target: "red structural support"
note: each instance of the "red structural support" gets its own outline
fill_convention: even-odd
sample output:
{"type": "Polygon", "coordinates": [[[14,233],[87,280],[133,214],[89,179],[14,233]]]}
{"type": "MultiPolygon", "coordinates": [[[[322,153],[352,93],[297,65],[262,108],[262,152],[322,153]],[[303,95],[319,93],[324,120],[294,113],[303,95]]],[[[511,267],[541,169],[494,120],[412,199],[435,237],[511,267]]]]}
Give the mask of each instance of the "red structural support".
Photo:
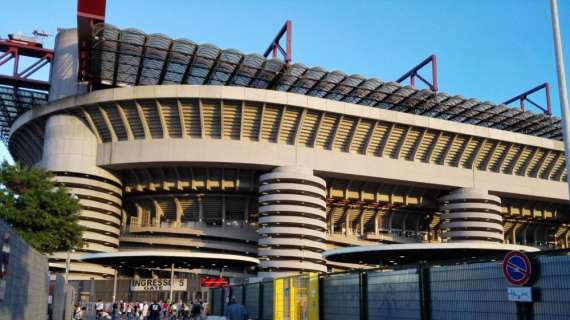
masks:
{"type": "Polygon", "coordinates": [[[518,100],[520,105],[520,109],[525,112],[525,106],[524,102],[526,101],[541,110],[548,115],[552,114],[551,110],[550,89],[548,83],[544,83],[508,100],[503,103],[503,104],[507,105],[513,102],[518,100]],[[531,95],[541,90],[544,89],[545,91],[546,104],[546,108],[540,105],[528,98],[531,95]]]}
{"type": "Polygon", "coordinates": [[[90,80],[90,72],[91,64],[90,66],[91,52],[91,42],[94,25],[105,21],[106,0],[78,0],[77,15],[78,36],[79,56],[79,80],[85,81],[86,80],[90,80]]]}
{"type": "Polygon", "coordinates": [[[287,20],[267,49],[264,53],[264,57],[268,57],[271,52],[273,58],[277,58],[278,52],[282,54],[286,63],[290,63],[292,59],[292,22],[289,20],[287,20]],[[285,34],[286,36],[286,46],[285,50],[280,44],[280,41],[285,34]]]}
{"type": "Polygon", "coordinates": [[[400,83],[409,78],[410,80],[410,85],[415,88],[415,79],[416,77],[429,87],[433,92],[437,92],[438,90],[437,64],[436,56],[437,55],[433,54],[427,58],[414,67],[409,71],[399,78],[396,82],[400,83]],[[419,74],[420,70],[431,63],[432,67],[432,80],[431,82],[427,80],[419,74]]]}
{"type": "Polygon", "coordinates": [[[36,44],[26,43],[21,41],[7,40],[0,40],[0,67],[8,62],[13,60],[13,70],[11,75],[0,75],[0,84],[39,90],[49,90],[50,85],[48,81],[30,79],[30,77],[39,70],[53,61],[53,50],[43,48],[36,44]],[[33,63],[20,72],[20,58],[22,56],[35,58],[39,59],[33,63]]]}

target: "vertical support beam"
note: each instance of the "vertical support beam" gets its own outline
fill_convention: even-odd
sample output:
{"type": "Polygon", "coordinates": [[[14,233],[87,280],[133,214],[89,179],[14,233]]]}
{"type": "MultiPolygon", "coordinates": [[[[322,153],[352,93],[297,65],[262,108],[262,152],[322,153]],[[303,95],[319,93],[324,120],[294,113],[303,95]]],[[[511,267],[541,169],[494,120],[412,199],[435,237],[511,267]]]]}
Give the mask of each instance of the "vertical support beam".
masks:
{"type": "Polygon", "coordinates": [[[182,103],[180,99],[176,99],[177,103],[177,109],[181,131],[181,138],[185,139],[188,135],[187,133],[186,124],[184,118],[184,114],[182,106],[182,103]]]}
{"type": "Polygon", "coordinates": [[[359,273],[359,305],[360,315],[359,319],[362,320],[368,320],[368,280],[367,273],[364,271],[359,273]]]}
{"type": "Polygon", "coordinates": [[[365,144],[363,148],[364,151],[363,154],[366,155],[368,154],[369,150],[370,143],[375,133],[376,129],[378,125],[378,121],[374,121],[373,126],[366,140],[365,144]]]}
{"type": "Polygon", "coordinates": [[[326,112],[322,112],[320,115],[313,139],[313,140],[311,143],[311,148],[315,148],[321,128],[323,122],[326,115],[326,112]]]}
{"type": "Polygon", "coordinates": [[[116,108],[123,125],[125,129],[127,135],[127,139],[131,141],[134,140],[134,136],[132,132],[132,127],[131,129],[130,123],[127,119],[126,115],[123,109],[119,104],[120,103],[115,103],[115,108],[116,108]]]}
{"type": "Polygon", "coordinates": [[[249,198],[245,198],[244,213],[244,221],[246,225],[248,224],[249,204],[249,198]]]}
{"type": "Polygon", "coordinates": [[[136,100],[135,101],[135,102],[137,113],[140,119],[142,127],[143,127],[143,131],[145,135],[145,139],[150,139],[152,138],[148,124],[140,103],[136,100]]]}
{"type": "Polygon", "coordinates": [[[163,112],[163,108],[159,100],[157,99],[155,100],[156,104],[155,105],[159,119],[160,122],[162,127],[162,138],[165,139],[170,138],[169,129],[164,116],[163,112]]]}
{"type": "Polygon", "coordinates": [[[113,304],[117,299],[116,300],[117,284],[118,270],[116,269],[115,268],[114,272],[113,289],[112,300],[113,304]]]}
{"type": "Polygon", "coordinates": [[[418,277],[420,294],[420,304],[421,320],[431,320],[431,314],[430,279],[429,277],[430,271],[429,267],[427,266],[425,262],[419,262],[417,266],[418,277]]]}
{"type": "Polygon", "coordinates": [[[173,294],[174,276],[174,269],[175,265],[173,261],[171,264],[171,269],[170,284],[169,299],[172,304],[173,298],[173,294]]]}
{"type": "Polygon", "coordinates": [[[258,295],[258,319],[264,319],[263,315],[264,309],[264,303],[263,299],[264,295],[264,284],[262,281],[260,284],[259,282],[258,295]]]}
{"type": "Polygon", "coordinates": [[[78,0],[77,7],[78,44],[79,48],[79,76],[80,80],[87,80],[91,77],[90,70],[90,54],[92,33],[93,26],[97,23],[105,21],[106,0],[78,0]]]}

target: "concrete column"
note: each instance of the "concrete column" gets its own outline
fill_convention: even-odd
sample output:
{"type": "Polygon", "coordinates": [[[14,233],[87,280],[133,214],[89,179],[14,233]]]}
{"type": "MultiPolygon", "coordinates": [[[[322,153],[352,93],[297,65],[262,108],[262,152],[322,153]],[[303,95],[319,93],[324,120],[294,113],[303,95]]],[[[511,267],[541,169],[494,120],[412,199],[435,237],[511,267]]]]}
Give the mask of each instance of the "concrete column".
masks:
{"type": "Polygon", "coordinates": [[[79,65],[79,61],[77,29],[64,29],[59,31],[55,39],[54,48],[54,59],[52,63],[50,78],[50,82],[49,101],[53,101],[59,99],[69,96],[79,95],[87,92],[87,85],[79,83],[78,79],[79,65]]]}
{"type": "MultiPolygon", "coordinates": [[[[82,250],[88,250],[92,252],[112,252],[118,249],[122,212],[122,188],[120,179],[111,172],[96,166],[96,157],[98,144],[95,136],[85,124],[77,117],[70,115],[52,115],[46,122],[41,166],[54,174],[54,180],[66,186],[73,195],[78,198],[81,208],[79,224],[88,229],[82,234],[86,244],[83,249],[72,255],[71,273],[73,274],[74,265],[78,263],[75,257],[80,254],[82,250]]],[[[87,270],[91,273],[112,274],[114,269],[93,265],[91,269],[87,270]]],[[[52,258],[65,259],[66,252],[54,253],[52,258]]],[[[84,269],[87,264],[82,264],[84,269]]]]}
{"type": "Polygon", "coordinates": [[[260,177],[259,198],[260,207],[258,251],[260,262],[258,276],[271,278],[295,274],[303,271],[320,272],[326,272],[326,266],[321,254],[326,248],[325,242],[327,225],[326,220],[326,184],[324,180],[313,175],[312,169],[293,167],[280,167],[260,177]]]}
{"type": "Polygon", "coordinates": [[[488,194],[487,190],[472,188],[460,188],[439,199],[443,222],[441,226],[443,242],[459,242],[457,241],[477,242],[482,241],[503,243],[504,241],[501,211],[501,199],[496,196],[488,194]]]}

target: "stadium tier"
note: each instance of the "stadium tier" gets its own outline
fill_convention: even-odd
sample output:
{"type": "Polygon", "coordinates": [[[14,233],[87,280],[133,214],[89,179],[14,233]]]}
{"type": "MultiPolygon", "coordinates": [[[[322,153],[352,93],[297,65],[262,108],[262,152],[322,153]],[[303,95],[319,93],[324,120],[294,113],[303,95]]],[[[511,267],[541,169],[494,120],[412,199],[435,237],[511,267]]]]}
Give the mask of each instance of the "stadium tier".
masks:
{"type": "MultiPolygon", "coordinates": [[[[536,250],[570,247],[567,177],[559,118],[465,98],[352,75],[294,64],[187,41],[98,23],[91,43],[91,87],[78,83],[78,69],[66,68],[66,57],[78,58],[76,30],[62,30],[57,38],[49,99],[43,94],[0,87],[2,102],[12,108],[0,117],[0,124],[13,157],[27,166],[38,165],[52,171],[58,181],[79,197],[86,246],[73,254],[73,277],[86,278],[110,274],[117,268],[167,267],[174,260],[183,268],[204,272],[222,267],[230,277],[272,277],[301,272],[325,272],[378,263],[363,260],[363,252],[394,258],[405,249],[424,259],[426,250],[457,250],[468,255],[496,250],[521,249],[536,250]],[[373,251],[342,249],[370,245],[373,251]]],[[[53,254],[52,268],[62,267],[64,253],[53,254]]]]}

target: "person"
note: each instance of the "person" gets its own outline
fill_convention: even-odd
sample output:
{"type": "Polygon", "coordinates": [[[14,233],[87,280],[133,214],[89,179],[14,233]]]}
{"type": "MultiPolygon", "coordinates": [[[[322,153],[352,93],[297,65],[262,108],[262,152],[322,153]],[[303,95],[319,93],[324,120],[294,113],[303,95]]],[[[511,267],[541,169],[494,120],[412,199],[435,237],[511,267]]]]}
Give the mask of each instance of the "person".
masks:
{"type": "Polygon", "coordinates": [[[74,314],[73,319],[78,320],[82,320],[83,318],[82,308],[77,304],[75,304],[75,310],[74,314]]]}
{"type": "Polygon", "coordinates": [[[238,303],[237,302],[235,297],[231,297],[231,304],[227,307],[226,316],[226,320],[246,320],[248,319],[248,315],[246,309],[242,304],[238,303]]]}
{"type": "Polygon", "coordinates": [[[134,307],[132,303],[126,303],[125,310],[125,312],[127,316],[127,320],[133,320],[133,314],[134,312],[133,307],[134,307]]]}
{"type": "Polygon", "coordinates": [[[162,308],[161,307],[155,300],[148,308],[149,312],[149,320],[158,320],[160,319],[161,311],[162,308]]]}
{"type": "Polygon", "coordinates": [[[138,319],[141,319],[143,316],[143,309],[144,305],[142,301],[138,303],[138,311],[137,316],[138,314],[138,319]]]}
{"type": "Polygon", "coordinates": [[[190,316],[191,319],[196,320],[200,320],[201,318],[203,307],[200,300],[196,300],[192,306],[190,316]]]}
{"type": "Polygon", "coordinates": [[[96,304],[96,318],[98,319],[100,318],[100,314],[103,312],[104,308],[104,304],[102,300],[100,299],[99,299],[96,304]]]}
{"type": "Polygon", "coordinates": [[[170,315],[169,319],[174,320],[176,320],[178,317],[178,304],[176,302],[172,302],[170,306],[170,315]]]}
{"type": "Polygon", "coordinates": [[[111,314],[112,316],[112,320],[114,320],[118,319],[118,310],[119,306],[117,302],[115,301],[114,303],[113,301],[111,314]]]}
{"type": "Polygon", "coordinates": [[[142,308],[141,319],[146,319],[148,315],[148,311],[149,307],[148,303],[145,301],[142,308]]]}

